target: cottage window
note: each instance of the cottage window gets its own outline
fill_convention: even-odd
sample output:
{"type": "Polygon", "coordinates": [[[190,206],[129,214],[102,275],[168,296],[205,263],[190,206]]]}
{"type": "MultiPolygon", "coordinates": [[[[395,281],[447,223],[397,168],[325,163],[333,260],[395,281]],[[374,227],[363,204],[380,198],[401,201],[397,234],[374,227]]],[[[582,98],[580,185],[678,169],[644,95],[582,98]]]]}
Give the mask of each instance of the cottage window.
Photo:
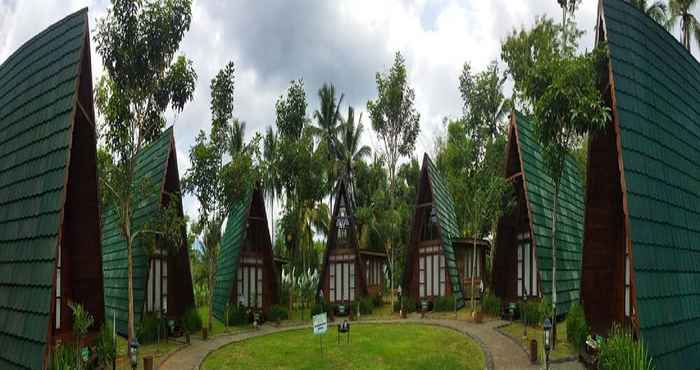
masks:
{"type": "Polygon", "coordinates": [[[55,329],[61,329],[61,321],[62,299],[62,284],[61,280],[62,266],[62,259],[61,246],[59,245],[57,249],[56,288],[55,307],[55,329]]]}
{"type": "Polygon", "coordinates": [[[147,312],[167,312],[167,295],[168,297],[167,282],[168,277],[167,270],[167,258],[164,256],[159,254],[151,258],[148,278],[147,293],[147,312]]]}
{"type": "Polygon", "coordinates": [[[263,298],[263,262],[261,257],[243,257],[238,270],[238,277],[237,281],[239,304],[248,307],[262,308],[263,298]]]}
{"type": "Polygon", "coordinates": [[[354,255],[338,255],[330,256],[329,273],[330,298],[331,302],[340,302],[353,301],[355,298],[355,260],[354,255]]]}
{"type": "Polygon", "coordinates": [[[536,256],[534,248],[532,248],[531,239],[529,233],[522,233],[518,235],[517,254],[517,293],[519,297],[523,297],[524,295],[533,296],[537,295],[537,277],[536,256]]]}
{"type": "Polygon", "coordinates": [[[344,199],[341,197],[339,200],[339,206],[338,215],[336,223],[337,227],[337,242],[347,242],[349,237],[349,227],[350,223],[346,208],[344,199]]]}
{"type": "Polygon", "coordinates": [[[425,208],[423,215],[424,222],[423,223],[422,237],[421,239],[425,241],[437,239],[439,235],[438,230],[437,214],[437,210],[434,206],[429,208],[425,208]]]}
{"type": "Polygon", "coordinates": [[[441,247],[436,246],[421,248],[419,258],[419,294],[421,298],[427,298],[441,296],[445,295],[446,287],[445,259],[441,251],[441,247]]]}

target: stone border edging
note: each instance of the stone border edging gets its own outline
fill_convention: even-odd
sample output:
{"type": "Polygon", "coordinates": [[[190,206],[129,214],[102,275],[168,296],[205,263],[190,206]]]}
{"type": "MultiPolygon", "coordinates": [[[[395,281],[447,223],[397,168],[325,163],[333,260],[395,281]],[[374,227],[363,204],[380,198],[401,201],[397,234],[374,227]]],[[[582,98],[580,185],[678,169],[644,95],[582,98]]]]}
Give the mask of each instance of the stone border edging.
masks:
{"type": "MultiPolygon", "coordinates": [[[[494,328],[497,332],[513,341],[518,347],[522,349],[528,359],[529,359],[529,351],[526,345],[519,339],[505,332],[501,329],[507,326],[511,325],[511,323],[505,323],[494,328]]],[[[566,357],[555,359],[550,359],[550,364],[559,364],[571,362],[578,362],[578,356],[566,356],[566,357]]],[[[534,364],[540,365],[542,364],[538,357],[538,361],[534,364]]]]}
{"type": "MultiPolygon", "coordinates": [[[[455,331],[469,338],[478,344],[484,354],[486,370],[494,370],[494,363],[492,354],[485,344],[480,338],[476,337],[470,333],[440,322],[434,320],[428,321],[424,321],[427,319],[414,320],[416,319],[394,319],[392,320],[378,320],[354,321],[354,324],[366,325],[381,324],[414,324],[439,327],[455,331]]],[[[285,327],[275,331],[252,336],[236,341],[232,341],[223,344],[213,349],[206,354],[195,368],[195,370],[200,370],[202,365],[206,360],[210,354],[228,345],[258,337],[280,333],[293,330],[300,330],[309,328],[309,325],[302,325],[300,326],[293,326],[285,327]]]]}

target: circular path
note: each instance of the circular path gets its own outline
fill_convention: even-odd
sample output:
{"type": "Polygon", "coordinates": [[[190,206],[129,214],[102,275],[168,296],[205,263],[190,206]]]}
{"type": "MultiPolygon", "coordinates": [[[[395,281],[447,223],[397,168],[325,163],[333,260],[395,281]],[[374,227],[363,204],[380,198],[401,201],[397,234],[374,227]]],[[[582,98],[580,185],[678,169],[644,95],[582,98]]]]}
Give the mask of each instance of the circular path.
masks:
{"type": "MultiPolygon", "coordinates": [[[[530,365],[526,353],[509,338],[497,331],[495,328],[507,322],[498,320],[477,324],[471,322],[443,319],[416,319],[410,318],[402,320],[370,320],[354,322],[353,325],[370,325],[374,323],[389,323],[400,324],[404,323],[434,325],[452,329],[460,332],[470,337],[480,344],[485,353],[487,369],[539,369],[541,365],[530,365]]],[[[163,359],[157,369],[162,370],[198,370],[201,364],[209,353],[230,343],[237,342],[250,338],[290,330],[311,329],[309,324],[277,327],[270,325],[263,325],[260,329],[232,334],[222,334],[206,341],[196,338],[192,338],[191,345],[182,347],[163,359]]],[[[551,367],[555,369],[583,369],[579,363],[564,363],[551,367]]]]}

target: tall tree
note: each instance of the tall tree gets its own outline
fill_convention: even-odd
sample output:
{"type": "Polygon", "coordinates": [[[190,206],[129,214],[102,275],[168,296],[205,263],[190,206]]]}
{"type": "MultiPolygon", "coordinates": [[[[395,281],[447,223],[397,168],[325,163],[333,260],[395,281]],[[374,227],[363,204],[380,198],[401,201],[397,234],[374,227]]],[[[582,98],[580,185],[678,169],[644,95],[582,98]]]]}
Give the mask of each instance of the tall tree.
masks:
{"type": "Polygon", "coordinates": [[[278,160],[279,153],[278,146],[278,138],[273,128],[268,126],[266,133],[263,140],[263,159],[265,164],[265,168],[263,180],[263,186],[266,194],[269,199],[271,206],[271,221],[272,225],[271,230],[271,240],[275,241],[275,208],[274,206],[275,198],[280,195],[282,188],[279,177],[278,160]]]}
{"type": "Polygon", "coordinates": [[[700,44],[700,24],[697,18],[689,11],[697,5],[698,1],[696,0],[670,0],[669,4],[670,12],[670,25],[676,25],[680,20],[681,34],[681,42],[686,49],[690,51],[691,37],[694,37],[696,42],[700,44]]]}
{"type": "Polygon", "coordinates": [[[648,16],[654,20],[665,28],[669,29],[669,15],[668,8],[667,4],[660,0],[652,0],[651,2],[648,0],[632,0],[631,4],[643,12],[648,16]]]}
{"type": "Polygon", "coordinates": [[[340,168],[339,171],[341,175],[348,179],[354,197],[355,189],[354,170],[359,162],[371,155],[371,148],[360,143],[364,127],[362,123],[362,116],[360,116],[355,124],[354,108],[348,106],[348,111],[347,116],[342,125],[338,134],[337,146],[336,150],[340,168]]]}
{"type": "MultiPolygon", "coordinates": [[[[372,122],[372,126],[381,142],[381,151],[385,158],[387,164],[390,184],[389,199],[389,208],[394,208],[394,202],[396,195],[396,169],[399,159],[412,154],[415,147],[415,142],[419,133],[420,114],[416,110],[414,106],[415,92],[408,84],[405,60],[398,51],[395,55],[394,63],[387,74],[376,73],[377,99],[367,102],[367,107],[372,122]]],[[[389,259],[388,264],[393,276],[397,276],[394,272],[396,259],[391,238],[385,247],[389,259]]],[[[394,299],[394,278],[390,282],[392,308],[394,299]]]]}
{"type": "MultiPolygon", "coordinates": [[[[516,98],[521,100],[521,104],[532,108],[538,140],[542,146],[544,161],[554,184],[554,193],[551,232],[552,266],[552,281],[551,286],[553,313],[556,317],[557,294],[556,283],[557,254],[556,249],[556,231],[560,185],[566,159],[577,146],[586,134],[593,134],[605,127],[610,118],[610,112],[601,95],[599,88],[601,78],[599,72],[604,70],[606,52],[601,47],[582,54],[576,54],[577,43],[582,33],[574,28],[575,23],[559,26],[549,19],[540,18],[531,30],[514,31],[502,44],[502,58],[508,66],[508,71],[513,79],[516,98]],[[569,41],[563,44],[556,36],[560,33],[567,35],[560,39],[569,41]]],[[[565,11],[572,17],[574,11],[565,11]]]]}
{"type": "Polygon", "coordinates": [[[344,95],[341,94],[340,98],[336,102],[336,94],[334,85],[324,83],[318,93],[320,102],[320,108],[314,112],[314,117],[316,121],[316,125],[314,128],[314,132],[321,141],[323,150],[326,152],[326,170],[329,187],[329,209],[332,209],[333,190],[335,181],[335,160],[338,156],[337,139],[339,128],[339,122],[341,121],[340,108],[344,95]]]}
{"type": "Polygon", "coordinates": [[[134,333],[133,262],[132,258],[134,242],[138,238],[156,235],[170,239],[178,239],[177,220],[158,228],[146,227],[135,228],[132,224],[132,218],[137,204],[147,191],[159,191],[135,178],[136,154],[146,145],[159,136],[165,125],[164,113],[168,107],[179,113],[193,96],[196,75],[191,62],[183,56],[175,57],[185,33],[189,28],[191,20],[191,0],[139,1],[114,0],[106,16],[98,21],[95,38],[97,52],[102,58],[105,71],[97,86],[96,104],[103,119],[103,132],[107,150],[115,160],[114,172],[103,181],[111,196],[118,215],[119,229],[127,244],[128,284],[128,339],[133,340],[134,333]]]}

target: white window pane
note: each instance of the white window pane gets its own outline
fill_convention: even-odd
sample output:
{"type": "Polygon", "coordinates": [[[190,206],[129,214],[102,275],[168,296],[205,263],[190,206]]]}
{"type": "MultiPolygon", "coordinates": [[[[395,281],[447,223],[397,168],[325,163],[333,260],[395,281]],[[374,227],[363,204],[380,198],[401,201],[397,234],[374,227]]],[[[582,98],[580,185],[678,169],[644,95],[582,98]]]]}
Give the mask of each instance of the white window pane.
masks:
{"type": "Polygon", "coordinates": [[[434,278],[434,286],[433,295],[439,295],[438,291],[439,287],[440,275],[439,260],[434,254],[433,259],[433,266],[434,272],[433,270],[434,278]]]}
{"type": "Polygon", "coordinates": [[[531,259],[530,246],[531,245],[527,244],[523,246],[525,250],[524,255],[524,282],[525,290],[524,294],[530,294],[531,296],[532,291],[532,287],[530,286],[531,280],[531,259]]]}
{"type": "Polygon", "coordinates": [[[345,300],[349,300],[350,298],[350,277],[349,264],[345,263],[344,262],[343,271],[343,296],[345,300]]]}

